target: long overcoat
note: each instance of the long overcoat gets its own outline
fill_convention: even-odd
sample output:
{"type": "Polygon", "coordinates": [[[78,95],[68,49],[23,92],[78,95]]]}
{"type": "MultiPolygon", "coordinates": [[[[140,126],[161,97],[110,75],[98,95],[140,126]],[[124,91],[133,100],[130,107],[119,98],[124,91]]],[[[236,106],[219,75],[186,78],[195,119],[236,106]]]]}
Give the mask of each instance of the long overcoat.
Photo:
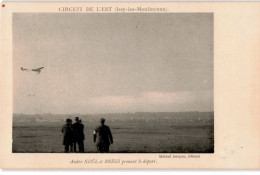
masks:
{"type": "Polygon", "coordinates": [[[65,145],[71,145],[73,140],[73,135],[72,128],[71,124],[65,124],[62,128],[63,138],[63,140],[62,144],[65,145]]]}
{"type": "Polygon", "coordinates": [[[80,142],[84,140],[85,139],[84,130],[84,125],[81,123],[77,122],[75,123],[74,123],[72,127],[73,129],[73,136],[74,142],[78,141],[80,142]]]}
{"type": "Polygon", "coordinates": [[[109,146],[111,142],[112,144],[113,142],[113,138],[109,127],[105,125],[101,126],[98,126],[95,130],[95,132],[94,132],[97,138],[96,146],[109,146]]]}

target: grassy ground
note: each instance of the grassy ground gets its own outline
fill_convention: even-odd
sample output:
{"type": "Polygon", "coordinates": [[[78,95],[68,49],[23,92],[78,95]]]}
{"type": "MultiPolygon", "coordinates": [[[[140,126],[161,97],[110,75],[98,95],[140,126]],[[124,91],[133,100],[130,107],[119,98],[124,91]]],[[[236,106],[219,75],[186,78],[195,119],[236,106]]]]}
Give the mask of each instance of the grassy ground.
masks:
{"type": "MultiPolygon", "coordinates": [[[[197,117],[195,119],[190,117],[185,119],[178,118],[161,117],[160,119],[150,118],[144,120],[139,117],[132,117],[131,120],[124,120],[117,118],[108,118],[106,123],[111,129],[114,139],[114,143],[110,148],[112,153],[182,153],[210,153],[214,152],[214,122],[212,116],[209,118],[205,118],[201,119],[197,117]]],[[[64,148],[62,144],[62,137],[61,128],[64,123],[62,118],[60,121],[36,121],[16,122],[14,119],[13,128],[13,152],[26,153],[59,153],[63,152],[64,148]]],[[[93,142],[93,131],[98,124],[98,119],[91,120],[86,117],[82,120],[85,127],[85,132],[86,140],[84,141],[86,153],[96,152],[96,148],[93,142]]]]}

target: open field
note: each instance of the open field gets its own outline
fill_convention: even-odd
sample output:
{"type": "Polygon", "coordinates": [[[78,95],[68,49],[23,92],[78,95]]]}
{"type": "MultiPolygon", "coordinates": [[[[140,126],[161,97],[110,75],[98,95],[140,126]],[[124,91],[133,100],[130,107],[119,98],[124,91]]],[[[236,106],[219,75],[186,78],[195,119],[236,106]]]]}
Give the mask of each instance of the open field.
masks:
{"type": "MultiPolygon", "coordinates": [[[[78,115],[82,120],[85,127],[85,152],[96,152],[96,148],[93,142],[93,131],[98,124],[100,117],[106,118],[106,123],[111,129],[114,139],[114,143],[110,148],[112,153],[196,153],[210,153],[214,152],[214,112],[184,112],[182,113],[135,113],[113,114],[87,115],[78,115]]],[[[69,117],[73,119],[75,115],[71,116],[67,115],[58,115],[50,114],[34,115],[14,114],[13,123],[13,152],[22,153],[62,153],[64,149],[62,142],[62,137],[61,129],[64,124],[64,119],[69,117]]]]}

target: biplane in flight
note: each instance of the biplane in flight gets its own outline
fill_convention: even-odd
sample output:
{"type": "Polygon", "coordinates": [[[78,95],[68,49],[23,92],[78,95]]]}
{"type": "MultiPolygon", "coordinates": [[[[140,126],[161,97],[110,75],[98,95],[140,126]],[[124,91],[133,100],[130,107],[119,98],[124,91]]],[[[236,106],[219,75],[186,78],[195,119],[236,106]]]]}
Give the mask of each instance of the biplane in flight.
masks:
{"type": "Polygon", "coordinates": [[[44,67],[42,67],[34,69],[29,69],[21,67],[21,70],[24,71],[32,71],[37,72],[38,75],[44,67]]]}

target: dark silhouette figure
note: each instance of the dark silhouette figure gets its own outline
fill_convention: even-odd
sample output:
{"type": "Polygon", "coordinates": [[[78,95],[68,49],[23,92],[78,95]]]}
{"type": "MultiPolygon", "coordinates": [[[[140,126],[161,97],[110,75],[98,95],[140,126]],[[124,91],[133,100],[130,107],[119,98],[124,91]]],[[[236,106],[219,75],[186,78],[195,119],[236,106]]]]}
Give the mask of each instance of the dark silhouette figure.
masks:
{"type": "Polygon", "coordinates": [[[81,143],[81,150],[80,148],[81,152],[84,152],[84,142],[85,138],[84,131],[84,124],[82,124],[82,120],[80,119],[79,118],[79,122],[81,125],[83,135],[83,139],[81,143]]]}
{"type": "Polygon", "coordinates": [[[84,132],[84,125],[82,124],[80,119],[78,118],[80,117],[75,117],[75,121],[77,121],[72,125],[73,131],[73,144],[74,152],[77,152],[77,146],[78,144],[79,152],[82,153],[84,152],[84,141],[85,137],[84,132]]]}
{"type": "Polygon", "coordinates": [[[72,121],[71,119],[67,119],[66,122],[66,124],[62,127],[63,139],[63,144],[65,147],[64,152],[68,153],[69,151],[69,147],[71,147],[71,152],[72,150],[72,142],[73,138],[72,125],[72,121]]]}
{"type": "Polygon", "coordinates": [[[94,142],[96,142],[97,140],[96,147],[97,145],[97,150],[102,153],[107,153],[109,152],[109,148],[110,144],[113,144],[113,138],[109,127],[104,124],[106,119],[102,118],[100,120],[101,125],[96,128],[94,132],[94,142]]]}

